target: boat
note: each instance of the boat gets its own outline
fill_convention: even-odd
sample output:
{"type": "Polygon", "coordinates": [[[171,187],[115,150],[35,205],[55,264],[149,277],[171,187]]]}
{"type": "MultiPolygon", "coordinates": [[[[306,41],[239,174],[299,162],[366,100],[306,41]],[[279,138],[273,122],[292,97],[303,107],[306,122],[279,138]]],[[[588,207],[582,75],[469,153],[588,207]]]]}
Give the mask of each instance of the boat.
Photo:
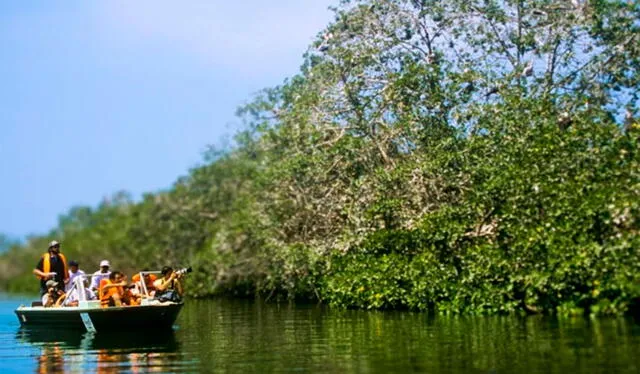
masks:
{"type": "MultiPolygon", "coordinates": [[[[93,333],[103,331],[131,331],[171,329],[184,303],[180,302],[161,302],[150,297],[144,282],[141,282],[143,297],[141,305],[114,307],[101,307],[99,300],[84,300],[85,292],[83,279],[77,278],[70,292],[75,288],[79,290],[80,299],[77,306],[43,307],[40,302],[35,302],[30,306],[20,305],[15,311],[20,324],[25,327],[87,331],[93,333]]],[[[145,274],[157,274],[157,271],[140,272],[141,280],[145,274]]]]}

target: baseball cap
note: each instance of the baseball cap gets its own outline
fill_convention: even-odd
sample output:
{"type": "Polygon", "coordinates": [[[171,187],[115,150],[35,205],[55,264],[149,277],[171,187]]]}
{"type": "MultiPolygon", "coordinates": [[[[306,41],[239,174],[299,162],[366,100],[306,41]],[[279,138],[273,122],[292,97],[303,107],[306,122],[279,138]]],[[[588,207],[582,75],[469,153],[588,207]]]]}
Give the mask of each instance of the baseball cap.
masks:
{"type": "Polygon", "coordinates": [[[110,264],[108,260],[103,260],[101,261],[99,266],[102,267],[110,267],[110,264]]]}
{"type": "Polygon", "coordinates": [[[72,259],[69,263],[69,266],[79,266],[79,263],[77,261],[73,260],[72,259]]]}
{"type": "Polygon", "coordinates": [[[59,283],[53,280],[48,280],[46,283],[46,287],[48,288],[52,287],[56,287],[58,284],[59,283]]]}
{"type": "Polygon", "coordinates": [[[54,240],[49,243],[48,248],[52,248],[53,247],[58,246],[61,244],[58,241],[54,240]]]}

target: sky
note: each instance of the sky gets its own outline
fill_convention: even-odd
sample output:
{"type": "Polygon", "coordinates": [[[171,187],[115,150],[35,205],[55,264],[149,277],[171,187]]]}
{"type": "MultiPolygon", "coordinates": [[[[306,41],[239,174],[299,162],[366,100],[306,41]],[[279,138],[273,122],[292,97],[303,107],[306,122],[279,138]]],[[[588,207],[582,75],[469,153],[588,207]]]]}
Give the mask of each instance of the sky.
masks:
{"type": "Polygon", "coordinates": [[[298,72],[304,51],[333,17],[328,8],[335,0],[205,1],[115,0],[96,2],[71,0],[54,2],[0,2],[0,189],[0,232],[18,240],[34,234],[44,234],[57,225],[59,215],[78,205],[97,206],[102,199],[120,190],[129,191],[136,199],[144,193],[168,189],[176,179],[203,161],[202,154],[208,145],[223,144],[241,127],[234,111],[262,88],[275,86],[298,72]]]}

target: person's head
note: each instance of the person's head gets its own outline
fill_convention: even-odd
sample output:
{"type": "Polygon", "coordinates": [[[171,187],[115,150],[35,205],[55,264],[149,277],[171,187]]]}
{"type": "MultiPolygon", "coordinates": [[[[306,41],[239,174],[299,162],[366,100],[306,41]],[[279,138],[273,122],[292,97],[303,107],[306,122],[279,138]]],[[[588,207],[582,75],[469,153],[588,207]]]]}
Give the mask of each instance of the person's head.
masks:
{"type": "Polygon", "coordinates": [[[119,271],[112,271],[109,276],[109,279],[113,282],[119,282],[123,280],[124,280],[124,274],[119,271]]]}
{"type": "Polygon", "coordinates": [[[102,273],[106,273],[109,271],[110,265],[109,261],[107,260],[102,260],[99,265],[100,266],[100,270],[102,273]]]}
{"type": "Polygon", "coordinates": [[[161,275],[165,278],[169,278],[173,272],[173,269],[169,266],[164,266],[161,270],[161,275]]]}
{"type": "Polygon", "coordinates": [[[69,262],[69,266],[72,272],[75,273],[78,271],[79,267],[79,263],[76,261],[73,260],[69,262]]]}
{"type": "Polygon", "coordinates": [[[53,280],[48,280],[46,283],[46,287],[48,292],[52,293],[55,292],[56,289],[59,283],[53,280]]]}
{"type": "Polygon", "coordinates": [[[54,253],[56,254],[60,253],[60,244],[58,241],[54,240],[49,243],[48,250],[50,253],[54,253]]]}

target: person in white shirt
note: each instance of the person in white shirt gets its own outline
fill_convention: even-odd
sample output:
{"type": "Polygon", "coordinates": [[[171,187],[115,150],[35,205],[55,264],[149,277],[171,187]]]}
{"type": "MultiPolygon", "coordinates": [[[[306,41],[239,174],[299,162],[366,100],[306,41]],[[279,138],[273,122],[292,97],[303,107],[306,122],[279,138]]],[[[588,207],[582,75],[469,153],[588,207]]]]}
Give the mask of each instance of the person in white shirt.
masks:
{"type": "Polygon", "coordinates": [[[73,260],[69,262],[69,271],[68,269],[69,276],[69,280],[67,284],[65,286],[65,292],[68,292],[73,286],[75,278],[79,276],[85,276],[85,272],[84,271],[79,269],[79,263],[73,260]]]}
{"type": "Polygon", "coordinates": [[[100,270],[93,273],[91,283],[90,289],[97,293],[100,283],[101,279],[107,279],[111,273],[109,269],[110,268],[110,264],[108,260],[102,260],[100,263],[100,270]]]}
{"type": "MultiPolygon", "coordinates": [[[[78,288],[74,288],[71,292],[67,294],[65,305],[68,306],[77,306],[80,300],[80,293],[78,288]]],[[[97,298],[95,293],[91,289],[87,288],[89,284],[87,279],[84,279],[85,300],[96,300],[97,298]]]]}

